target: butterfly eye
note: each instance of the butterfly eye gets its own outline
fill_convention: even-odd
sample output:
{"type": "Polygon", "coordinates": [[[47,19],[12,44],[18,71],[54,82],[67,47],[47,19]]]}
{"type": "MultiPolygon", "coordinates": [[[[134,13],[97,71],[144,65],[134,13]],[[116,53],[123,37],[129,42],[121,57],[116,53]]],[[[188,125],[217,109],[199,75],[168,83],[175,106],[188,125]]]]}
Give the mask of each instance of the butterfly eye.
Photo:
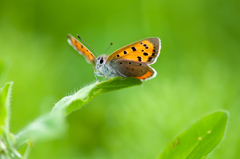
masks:
{"type": "Polygon", "coordinates": [[[103,62],[103,58],[100,59],[100,64],[104,63],[103,62]]]}

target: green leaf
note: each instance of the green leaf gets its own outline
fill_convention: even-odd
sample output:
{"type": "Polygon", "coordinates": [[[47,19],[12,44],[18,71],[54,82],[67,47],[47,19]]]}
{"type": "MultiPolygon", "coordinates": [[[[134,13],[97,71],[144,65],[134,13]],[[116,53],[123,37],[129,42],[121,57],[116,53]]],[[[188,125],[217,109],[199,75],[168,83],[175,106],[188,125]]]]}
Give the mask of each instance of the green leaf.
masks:
{"type": "Polygon", "coordinates": [[[159,158],[160,159],[193,159],[206,158],[209,153],[220,143],[224,136],[226,127],[227,126],[228,114],[226,111],[218,111],[206,116],[205,116],[198,121],[186,130],[170,143],[167,146],[161,154],[159,158]]]}
{"type": "Polygon", "coordinates": [[[66,125],[65,118],[62,114],[58,113],[50,115],[48,114],[47,114],[40,117],[31,123],[19,133],[16,136],[16,147],[18,147],[27,142],[31,142],[42,141],[51,139],[55,139],[61,136],[65,133],[66,129],[66,125]]]}
{"type": "Polygon", "coordinates": [[[129,87],[136,85],[140,85],[141,83],[142,82],[138,79],[134,78],[127,78],[117,77],[99,83],[99,82],[94,83],[87,86],[81,89],[73,95],[67,96],[62,99],[57,103],[55,105],[53,109],[52,108],[52,113],[62,112],[66,115],[70,114],[71,112],[76,110],[80,108],[85,104],[92,100],[96,96],[101,94],[107,92],[124,88],[129,87]]]}
{"type": "Polygon", "coordinates": [[[4,158],[8,159],[12,158],[16,159],[20,159],[21,157],[20,153],[18,153],[18,152],[13,145],[14,145],[15,141],[15,136],[11,133],[9,131],[9,123],[10,115],[9,111],[10,107],[10,101],[11,93],[13,82],[8,82],[10,83],[6,83],[4,87],[0,89],[0,158],[4,158]]]}
{"type": "Polygon", "coordinates": [[[10,82],[8,83],[6,83],[4,87],[0,89],[0,136],[2,135],[3,131],[3,127],[5,127],[8,131],[9,125],[9,120],[10,116],[9,112],[10,106],[10,101],[12,85],[14,83],[10,82]]]}

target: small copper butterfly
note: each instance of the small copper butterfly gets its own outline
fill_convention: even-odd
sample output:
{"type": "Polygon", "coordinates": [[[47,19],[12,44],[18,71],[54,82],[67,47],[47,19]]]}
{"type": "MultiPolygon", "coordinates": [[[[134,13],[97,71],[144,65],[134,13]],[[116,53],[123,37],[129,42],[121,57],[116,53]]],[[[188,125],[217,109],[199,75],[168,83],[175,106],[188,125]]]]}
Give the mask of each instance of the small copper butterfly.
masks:
{"type": "Polygon", "coordinates": [[[118,76],[127,77],[133,77],[137,78],[141,80],[145,80],[150,79],[156,76],[157,72],[151,67],[148,65],[155,63],[160,53],[161,46],[160,39],[155,37],[153,38],[148,38],[138,41],[119,49],[108,56],[102,55],[96,58],[91,51],[87,49],[84,45],[71,35],[67,35],[68,43],[77,51],[86,58],[87,62],[92,64],[95,70],[94,74],[98,76],[104,76],[105,78],[109,78],[118,76]]]}

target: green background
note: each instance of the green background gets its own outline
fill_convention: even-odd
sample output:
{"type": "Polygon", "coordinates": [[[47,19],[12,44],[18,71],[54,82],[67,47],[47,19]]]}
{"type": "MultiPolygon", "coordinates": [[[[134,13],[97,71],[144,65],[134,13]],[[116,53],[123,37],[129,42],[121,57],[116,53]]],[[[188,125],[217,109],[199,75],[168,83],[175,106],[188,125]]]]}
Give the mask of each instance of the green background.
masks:
{"type": "Polygon", "coordinates": [[[0,79],[1,88],[8,81],[14,81],[11,114],[11,131],[17,133],[29,123],[39,116],[50,111],[55,103],[63,97],[72,93],[95,80],[92,67],[67,43],[66,35],[69,33],[73,35],[79,34],[98,54],[102,54],[111,42],[115,43],[106,54],[108,54],[125,45],[147,37],[159,37],[163,43],[161,53],[156,63],[151,66],[159,73],[154,79],[144,82],[142,86],[138,86],[101,95],[79,110],[71,114],[67,118],[69,124],[67,133],[61,139],[50,141],[41,142],[34,145],[30,157],[36,159],[49,158],[70,159],[85,158],[133,158],[152,159],[156,158],[169,142],[178,134],[203,115],[218,109],[227,109],[230,113],[230,118],[225,137],[221,145],[208,157],[222,159],[239,157],[240,140],[239,136],[240,128],[240,84],[239,63],[240,43],[240,1],[207,0],[185,1],[150,0],[146,1],[128,0],[117,1],[105,0],[100,1],[86,0],[52,1],[46,0],[36,1],[24,0],[20,1],[0,0],[0,60],[5,67],[0,79]]]}

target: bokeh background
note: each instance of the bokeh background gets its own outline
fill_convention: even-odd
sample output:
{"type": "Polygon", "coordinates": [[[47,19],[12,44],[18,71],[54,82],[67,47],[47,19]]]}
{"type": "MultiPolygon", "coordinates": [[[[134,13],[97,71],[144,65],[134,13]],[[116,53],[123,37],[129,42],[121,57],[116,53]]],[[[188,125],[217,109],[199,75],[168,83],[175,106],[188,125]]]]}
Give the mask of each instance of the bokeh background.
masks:
{"type": "Polygon", "coordinates": [[[221,144],[209,157],[221,159],[230,158],[239,158],[240,140],[239,136],[240,130],[240,83],[240,19],[240,0],[234,0],[227,1],[221,0],[170,1],[164,0],[124,0],[118,1],[104,0],[100,1],[86,0],[53,1],[45,0],[0,0],[0,60],[4,68],[0,78],[1,87],[8,81],[14,81],[11,112],[11,131],[17,133],[37,117],[50,111],[55,103],[63,97],[94,81],[93,67],[86,62],[67,42],[66,36],[69,32],[74,36],[78,34],[101,55],[112,41],[114,44],[107,53],[108,54],[123,46],[146,37],[159,37],[163,43],[161,53],[156,63],[152,65],[159,74],[154,79],[144,82],[143,85],[104,94],[99,96],[81,109],[76,111],[67,117],[68,131],[61,139],[50,141],[41,142],[34,145],[30,157],[35,159],[50,158],[66,159],[89,158],[113,158],[117,159],[128,158],[154,159],[174,137],[202,116],[218,109],[225,109],[231,112],[225,138],[221,144]]]}

